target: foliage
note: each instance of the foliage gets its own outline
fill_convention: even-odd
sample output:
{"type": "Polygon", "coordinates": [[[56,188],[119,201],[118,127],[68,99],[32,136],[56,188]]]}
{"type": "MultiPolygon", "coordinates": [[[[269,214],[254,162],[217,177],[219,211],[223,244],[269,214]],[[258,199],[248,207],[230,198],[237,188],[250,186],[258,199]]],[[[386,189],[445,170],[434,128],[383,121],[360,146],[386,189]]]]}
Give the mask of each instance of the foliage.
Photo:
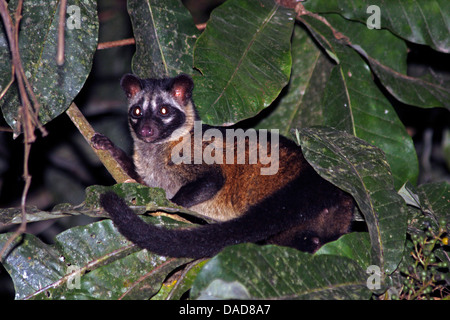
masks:
{"type": "MultiPolygon", "coordinates": [[[[98,24],[95,1],[82,1],[75,0],[67,2],[69,6],[73,5],[78,7],[82,18],[80,27],[67,28],[66,36],[65,57],[69,62],[60,67],[56,62],[55,55],[57,48],[58,12],[59,2],[54,2],[50,5],[46,3],[35,1],[27,2],[22,11],[21,28],[19,35],[19,45],[22,60],[26,71],[25,75],[33,85],[34,90],[40,103],[39,118],[43,125],[55,118],[66,110],[71,102],[81,89],[87,78],[91,69],[92,60],[97,44],[98,24]]],[[[2,113],[9,125],[18,133],[18,110],[19,100],[18,91],[15,86],[11,86],[1,102],[2,113]]],[[[0,66],[0,88],[5,88],[11,79],[11,65],[3,62],[0,66]]],[[[9,61],[10,55],[8,44],[5,35],[3,27],[0,34],[0,61],[9,61]]],[[[11,12],[15,11],[19,1],[10,1],[8,5],[11,12]]]]}
{"type": "MultiPolygon", "coordinates": [[[[56,236],[55,244],[48,245],[31,235],[24,235],[6,247],[2,263],[13,279],[17,299],[179,299],[190,289],[190,298],[223,299],[366,299],[370,298],[439,299],[449,297],[448,258],[448,236],[450,220],[450,188],[447,182],[415,186],[419,172],[417,155],[411,138],[393,106],[393,100],[421,108],[441,107],[449,109],[450,87],[446,81],[431,73],[419,79],[407,75],[407,42],[418,43],[449,54],[448,29],[450,1],[437,0],[396,5],[379,1],[328,1],[228,0],[213,10],[204,30],[196,28],[187,9],[177,0],[128,0],[128,8],[136,42],[136,53],[132,62],[133,71],[141,77],[172,76],[181,72],[191,74],[195,82],[194,98],[202,119],[209,124],[228,125],[247,119],[257,120],[256,127],[275,129],[297,141],[302,147],[306,158],[320,175],[353,196],[367,231],[351,233],[327,244],[314,254],[303,253],[289,248],[243,244],[227,248],[209,261],[164,258],[138,248],[123,238],[108,219],[69,229],[56,236]],[[377,19],[368,8],[372,4],[380,9],[380,28],[368,28],[369,19],[377,19]],[[370,274],[371,267],[377,267],[379,272],[370,274]]],[[[63,68],[55,66],[52,56],[56,50],[56,7],[38,5],[39,1],[25,1],[19,44],[24,65],[41,106],[40,122],[47,123],[66,110],[88,77],[97,38],[97,22],[95,1],[68,0],[68,5],[79,6],[83,28],[66,30],[66,62],[63,68]]],[[[96,217],[107,217],[98,204],[99,194],[112,187],[139,213],[160,212],[196,215],[167,201],[163,191],[125,182],[111,187],[93,186],[86,189],[86,201],[80,205],[62,204],[49,211],[26,207],[26,221],[36,221],[81,214],[96,217]]],[[[0,65],[0,90],[6,93],[0,101],[4,117],[18,135],[19,96],[13,84],[8,90],[7,85],[11,78],[11,64],[0,65]]],[[[21,223],[21,208],[0,209],[0,222],[4,224],[21,223]]],[[[168,227],[179,227],[187,223],[159,216],[146,218],[148,222],[168,227]]],[[[0,55],[3,61],[9,60],[5,29],[0,29],[0,55]]],[[[0,248],[4,246],[12,233],[0,234],[0,248]]],[[[17,1],[9,1],[12,14],[17,1]]]]}

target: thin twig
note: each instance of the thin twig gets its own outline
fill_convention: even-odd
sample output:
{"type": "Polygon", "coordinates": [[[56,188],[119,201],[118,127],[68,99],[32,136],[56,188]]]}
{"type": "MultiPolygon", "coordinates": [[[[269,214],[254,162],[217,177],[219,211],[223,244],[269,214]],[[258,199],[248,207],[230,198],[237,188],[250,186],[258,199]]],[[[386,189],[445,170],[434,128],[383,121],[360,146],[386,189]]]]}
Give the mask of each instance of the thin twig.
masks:
{"type": "Polygon", "coordinates": [[[18,120],[18,124],[23,131],[24,135],[24,171],[23,176],[25,183],[22,194],[21,201],[21,223],[19,227],[13,235],[8,240],[0,251],[0,260],[1,262],[6,251],[13,242],[26,231],[26,226],[27,222],[26,215],[26,200],[31,182],[31,178],[28,168],[29,156],[31,148],[31,143],[35,141],[34,131],[36,127],[40,128],[43,135],[47,133],[38,120],[37,112],[39,105],[31,87],[25,75],[20,57],[18,40],[20,20],[22,19],[21,11],[22,13],[23,0],[19,0],[14,16],[15,21],[13,22],[8,11],[8,5],[5,0],[0,0],[0,13],[6,33],[11,53],[12,79],[5,90],[1,93],[2,98],[15,79],[19,90],[21,105],[19,108],[18,120]],[[29,99],[28,94],[33,98],[34,109],[29,99]]]}
{"type": "MultiPolygon", "coordinates": [[[[15,24],[13,23],[8,11],[7,4],[4,0],[0,0],[0,14],[2,18],[7,37],[8,40],[12,58],[12,65],[15,71],[15,76],[21,97],[22,105],[27,105],[28,97],[22,97],[22,94],[25,92],[22,80],[22,75],[18,69],[20,64],[17,49],[18,47],[16,41],[17,38],[16,33],[18,29],[15,25],[19,25],[21,17],[20,12],[22,5],[22,1],[19,1],[15,15],[15,24]]],[[[17,125],[22,126],[22,121],[27,122],[28,118],[26,114],[21,116],[19,120],[17,125]]],[[[34,139],[31,135],[30,139],[34,139]]]]}
{"type": "Polygon", "coordinates": [[[329,27],[332,32],[335,39],[339,40],[343,40],[345,43],[350,45],[351,43],[350,39],[345,35],[342,33],[338,31],[328,22],[326,18],[317,14],[313,13],[309,11],[304,8],[303,4],[299,3],[298,3],[295,8],[295,12],[297,13],[297,19],[301,21],[303,21],[300,16],[309,16],[317,20],[318,20],[324,24],[328,27],[329,27]]]}
{"type": "MultiPolygon", "coordinates": [[[[23,167],[24,172],[23,176],[25,183],[22,193],[21,202],[21,222],[19,228],[15,232],[6,242],[0,252],[0,262],[3,261],[4,254],[13,242],[13,241],[26,232],[27,221],[26,216],[27,215],[26,210],[26,201],[28,193],[29,188],[31,184],[31,176],[29,173],[28,165],[29,157],[31,149],[31,144],[24,141],[24,169],[23,167]]],[[[21,108],[21,113],[25,109],[21,108]]]]}
{"type": "Polygon", "coordinates": [[[19,0],[14,16],[15,19],[14,24],[8,12],[8,6],[5,0],[0,0],[0,14],[2,18],[8,41],[12,58],[12,65],[14,69],[15,78],[19,92],[22,108],[24,108],[24,112],[19,112],[19,121],[17,121],[17,126],[16,131],[20,131],[23,130],[27,143],[32,143],[35,139],[34,131],[37,126],[45,137],[47,133],[39,121],[38,116],[39,105],[29,82],[25,75],[19,51],[18,38],[20,22],[22,18],[21,14],[22,10],[23,0],[19,0]],[[29,96],[30,96],[33,102],[34,106],[30,103],[29,96]]]}
{"type": "Polygon", "coordinates": [[[14,49],[13,54],[13,65],[15,66],[17,81],[19,85],[20,96],[22,100],[22,106],[25,107],[25,115],[27,122],[25,122],[26,126],[22,129],[28,131],[27,142],[33,142],[35,139],[34,131],[37,126],[41,132],[42,136],[46,136],[47,132],[39,120],[38,115],[40,107],[39,103],[29,82],[25,74],[19,52],[19,30],[23,1],[21,0],[20,1],[15,13],[15,26],[14,39],[12,48],[14,49]],[[33,104],[30,103],[29,98],[30,97],[33,103],[33,104]]]}
{"type": "Polygon", "coordinates": [[[29,173],[28,166],[30,153],[31,151],[31,144],[24,142],[24,172],[23,177],[25,181],[25,183],[22,194],[21,201],[22,220],[17,232],[20,236],[20,234],[25,233],[26,229],[27,222],[26,215],[26,201],[32,177],[29,173]]]}
{"type": "Polygon", "coordinates": [[[34,128],[30,115],[29,108],[31,108],[31,104],[29,100],[23,80],[25,74],[20,70],[23,70],[21,61],[18,50],[18,34],[20,22],[21,18],[22,18],[21,13],[23,2],[24,1],[20,0],[14,15],[15,17],[14,32],[12,37],[12,41],[10,41],[10,48],[12,55],[12,61],[16,71],[16,77],[17,83],[19,90],[20,98],[22,106],[19,109],[19,119],[18,124],[24,132],[25,139],[25,143],[30,143],[35,141],[34,128]]]}
{"type": "Polygon", "coordinates": [[[58,36],[58,43],[56,61],[58,65],[58,66],[62,66],[64,64],[65,56],[64,58],[65,52],[64,54],[65,48],[64,41],[65,41],[64,37],[65,27],[65,18],[66,12],[67,0],[61,0],[60,5],[59,15],[58,36]]]}
{"type": "Polygon", "coordinates": [[[11,86],[15,79],[15,71],[14,64],[11,69],[12,73],[10,82],[9,82],[5,88],[0,94],[0,100],[1,100],[9,89],[10,85],[11,86]]]}
{"type": "Polygon", "coordinates": [[[99,43],[97,47],[98,50],[108,49],[111,48],[124,46],[131,45],[135,44],[135,39],[133,38],[127,38],[129,39],[125,39],[107,42],[99,43]]]}
{"type": "Polygon", "coordinates": [[[145,280],[153,275],[161,269],[165,267],[175,261],[176,261],[176,258],[172,258],[170,259],[151,270],[132,283],[127,289],[118,299],[118,300],[122,300],[124,298],[137,286],[141,284],[145,280]]]}

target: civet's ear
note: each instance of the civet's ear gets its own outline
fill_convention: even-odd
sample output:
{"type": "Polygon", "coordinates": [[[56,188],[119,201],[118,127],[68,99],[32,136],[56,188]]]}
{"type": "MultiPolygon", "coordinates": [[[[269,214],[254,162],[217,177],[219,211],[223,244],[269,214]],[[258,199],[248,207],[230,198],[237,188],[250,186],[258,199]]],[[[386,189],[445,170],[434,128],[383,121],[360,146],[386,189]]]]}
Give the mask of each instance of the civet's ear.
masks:
{"type": "Polygon", "coordinates": [[[180,104],[185,105],[188,100],[191,99],[194,85],[192,78],[188,75],[184,74],[181,74],[175,77],[174,77],[172,81],[170,90],[175,99],[180,103],[180,104]]]}
{"type": "Polygon", "coordinates": [[[127,74],[122,77],[120,84],[122,88],[126,94],[127,98],[130,99],[135,96],[135,94],[142,90],[144,88],[143,87],[141,79],[136,76],[132,74],[127,74]]]}

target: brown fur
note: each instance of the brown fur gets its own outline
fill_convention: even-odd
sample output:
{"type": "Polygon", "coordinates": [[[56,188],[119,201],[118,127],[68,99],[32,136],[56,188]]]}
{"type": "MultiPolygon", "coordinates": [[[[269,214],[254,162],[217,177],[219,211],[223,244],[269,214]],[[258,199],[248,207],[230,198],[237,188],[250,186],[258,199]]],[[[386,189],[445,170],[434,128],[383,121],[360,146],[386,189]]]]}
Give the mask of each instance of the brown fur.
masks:
{"type": "MultiPolygon", "coordinates": [[[[232,144],[231,149],[237,149],[237,141],[227,143],[225,133],[223,133],[223,140],[215,139],[214,144],[223,146],[222,164],[220,169],[225,179],[225,183],[221,190],[211,199],[195,206],[190,209],[218,221],[225,221],[239,216],[246,212],[249,207],[260,202],[265,198],[271,195],[273,191],[281,188],[300,174],[302,167],[307,165],[299,148],[291,148],[279,143],[278,173],[271,175],[261,175],[261,168],[270,166],[258,162],[254,164],[249,164],[249,144],[247,139],[245,146],[245,164],[237,164],[237,152],[235,152],[234,163],[226,164],[226,148],[232,144]]],[[[190,164],[171,164],[170,156],[175,147],[187,140],[187,135],[178,140],[169,142],[161,149],[165,151],[158,153],[160,159],[155,161],[160,163],[169,172],[167,176],[178,176],[180,181],[188,182],[197,178],[203,169],[207,169],[208,165],[204,163],[200,165],[190,164]]],[[[195,161],[193,148],[194,140],[194,134],[192,130],[189,134],[191,143],[191,162],[195,161]]],[[[211,142],[204,141],[202,145],[203,151],[211,142]]],[[[271,150],[271,145],[269,141],[266,149],[271,150]]],[[[143,161],[138,158],[138,162],[143,161]]]]}

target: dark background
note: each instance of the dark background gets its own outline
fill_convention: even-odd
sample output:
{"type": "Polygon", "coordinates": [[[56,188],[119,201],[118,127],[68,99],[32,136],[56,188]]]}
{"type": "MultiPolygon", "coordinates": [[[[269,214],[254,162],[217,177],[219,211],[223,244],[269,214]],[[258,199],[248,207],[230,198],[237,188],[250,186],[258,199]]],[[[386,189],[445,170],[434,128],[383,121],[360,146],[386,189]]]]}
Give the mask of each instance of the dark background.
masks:
{"type": "MultiPolygon", "coordinates": [[[[67,203],[78,204],[84,201],[85,188],[93,184],[110,185],[114,182],[76,128],[66,115],[63,114],[46,125],[48,137],[40,138],[32,145],[29,166],[32,182],[27,202],[44,210],[51,210],[56,203],[67,203]]],[[[128,133],[125,97],[119,86],[119,80],[124,73],[131,72],[131,60],[135,49],[133,45],[104,50],[98,50],[95,55],[92,71],[85,85],[75,101],[95,130],[104,133],[126,151],[131,152],[131,139],[128,133]]],[[[419,183],[445,180],[450,182],[450,173],[443,154],[442,142],[445,130],[450,130],[450,111],[443,109],[423,109],[403,105],[391,99],[401,119],[414,139],[421,167],[419,183]]],[[[22,136],[13,141],[11,132],[0,131],[0,207],[19,207],[23,188],[23,149],[22,136]]],[[[129,38],[133,36],[130,22],[126,9],[126,0],[98,0],[98,7],[100,26],[99,42],[104,42],[129,38]]],[[[424,46],[410,44],[410,52],[408,57],[409,75],[419,76],[429,68],[450,80],[450,56],[436,52],[424,46]]],[[[91,223],[92,219],[84,217],[67,218],[27,224],[27,232],[37,235],[46,243],[51,243],[55,235],[74,225],[91,223]]],[[[183,0],[193,14],[197,23],[206,22],[209,11],[224,0],[183,0]]],[[[14,295],[12,280],[0,264],[0,299],[12,299],[14,295]]],[[[1,116],[0,127],[8,127],[1,116]]],[[[12,228],[0,228],[0,232],[12,231],[12,228]]]]}

